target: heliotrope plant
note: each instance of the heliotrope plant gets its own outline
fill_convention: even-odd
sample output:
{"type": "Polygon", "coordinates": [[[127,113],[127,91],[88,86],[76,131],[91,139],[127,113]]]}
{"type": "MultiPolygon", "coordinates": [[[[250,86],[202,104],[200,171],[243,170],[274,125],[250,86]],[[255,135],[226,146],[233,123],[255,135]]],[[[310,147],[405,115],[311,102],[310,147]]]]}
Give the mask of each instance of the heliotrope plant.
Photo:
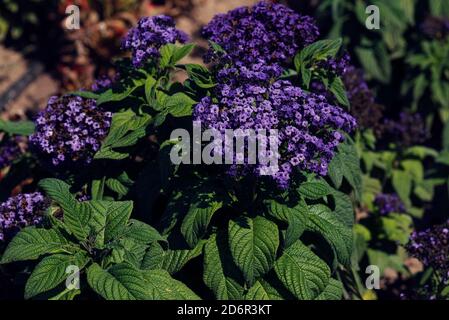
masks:
{"type": "Polygon", "coordinates": [[[317,40],[318,30],[311,18],[300,15],[281,5],[262,2],[252,7],[244,7],[216,17],[206,26],[204,34],[211,44],[204,61],[209,65],[183,64],[181,60],[193,50],[194,44],[182,44],[186,39],[184,33],[176,29],[171,18],[160,16],[142,19],[124,40],[124,48],[131,50],[131,59],[122,60],[119,67],[120,77],[98,92],[81,91],[59,98],[53,98],[36,120],[36,130],[31,139],[35,152],[53,165],[52,172],[67,180],[43,179],[38,186],[53,203],[45,215],[46,224],[23,228],[10,243],[2,257],[2,263],[40,259],[25,288],[25,296],[62,299],[94,293],[106,299],[166,299],[189,298],[244,299],[340,299],[348,289],[339,281],[341,273],[353,271],[353,243],[354,203],[360,201],[362,181],[358,155],[350,134],[356,127],[356,121],[348,112],[349,103],[342,78],[347,59],[340,55],[341,40],[317,40]],[[192,129],[192,120],[201,120],[204,129],[279,129],[279,172],[262,178],[257,173],[258,165],[173,165],[167,155],[179,141],[170,139],[170,132],[179,128],[192,129]],[[66,288],[64,269],[74,264],[81,270],[80,289],[66,288]],[[332,95],[332,99],[310,89],[313,81],[321,83],[332,95]],[[81,190],[89,192],[90,200],[78,202],[73,194],[81,190]],[[173,73],[181,71],[188,75],[183,83],[173,81],[173,73]],[[184,271],[193,266],[203,271],[187,277],[184,271]],[[156,151],[141,155],[147,144],[156,145],[156,151]],[[73,170],[81,163],[88,175],[73,170]],[[145,222],[129,220],[132,215],[145,222]]]}

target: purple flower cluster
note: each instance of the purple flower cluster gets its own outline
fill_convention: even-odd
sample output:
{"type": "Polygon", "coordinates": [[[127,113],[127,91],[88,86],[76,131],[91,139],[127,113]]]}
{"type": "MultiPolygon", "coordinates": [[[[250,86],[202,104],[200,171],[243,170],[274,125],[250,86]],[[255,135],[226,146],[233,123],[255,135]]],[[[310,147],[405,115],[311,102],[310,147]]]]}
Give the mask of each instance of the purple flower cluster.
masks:
{"type": "Polygon", "coordinates": [[[323,175],[327,174],[328,164],[333,157],[335,148],[344,138],[341,131],[348,132],[353,130],[357,124],[353,118],[341,108],[329,104],[324,97],[306,92],[300,88],[293,86],[289,81],[279,80],[268,86],[261,86],[250,84],[235,87],[225,84],[218,87],[215,102],[209,97],[203,98],[194,110],[194,119],[201,121],[204,128],[217,130],[223,134],[225,129],[253,129],[257,132],[264,129],[278,129],[278,143],[280,156],[279,171],[273,176],[278,185],[282,188],[287,188],[294,168],[310,171],[323,175]]]}
{"type": "Polygon", "coordinates": [[[182,43],[186,42],[188,38],[185,33],[175,28],[175,22],[171,17],[163,15],[157,15],[159,16],[147,17],[140,19],[136,28],[132,28],[124,39],[122,46],[123,49],[132,50],[132,57],[134,66],[140,67],[149,59],[156,59],[160,57],[159,49],[164,45],[171,43],[173,44],[178,41],[182,43]]]}
{"type": "Polygon", "coordinates": [[[118,78],[118,74],[113,78],[112,78],[106,75],[103,75],[97,78],[92,85],[91,88],[94,92],[99,92],[104,91],[110,88],[113,84],[118,78]]]}
{"type": "Polygon", "coordinates": [[[350,58],[349,54],[345,53],[342,57],[336,58],[330,58],[318,62],[318,67],[330,73],[340,76],[344,75],[348,70],[350,67],[350,58]]]}
{"type": "Polygon", "coordinates": [[[4,138],[5,140],[0,145],[0,169],[2,169],[10,165],[12,161],[14,161],[22,152],[22,150],[19,144],[21,140],[21,137],[7,137],[9,138],[4,138]]]}
{"type": "Polygon", "coordinates": [[[440,17],[428,16],[420,26],[421,32],[426,36],[431,39],[445,39],[449,34],[449,19],[440,17]]]}
{"type": "Polygon", "coordinates": [[[387,142],[394,141],[400,148],[405,148],[409,147],[413,145],[420,144],[426,141],[429,135],[429,133],[427,129],[423,119],[420,114],[416,113],[415,114],[407,112],[401,112],[397,121],[389,119],[384,120],[383,139],[387,142]]]}
{"type": "Polygon", "coordinates": [[[406,248],[410,255],[420,260],[426,267],[431,267],[442,276],[445,280],[449,280],[449,221],[444,224],[432,227],[423,231],[415,231],[411,234],[409,242],[406,246],[406,248]]]}
{"type": "Polygon", "coordinates": [[[382,193],[377,195],[374,202],[378,209],[381,215],[387,215],[390,213],[403,213],[407,210],[406,209],[403,203],[400,199],[396,194],[384,194],[382,193]]]}
{"type": "Polygon", "coordinates": [[[6,202],[0,204],[0,241],[5,241],[11,238],[22,228],[31,225],[35,225],[41,222],[43,217],[44,211],[49,207],[49,201],[39,192],[28,194],[20,194],[14,197],[9,198],[6,202]]]}
{"type": "Polygon", "coordinates": [[[320,33],[312,18],[300,15],[289,8],[279,4],[262,1],[251,7],[240,7],[225,14],[216,15],[203,30],[203,36],[221,46],[227,54],[219,54],[211,48],[205,58],[207,62],[220,58],[222,67],[225,63],[230,62],[237,67],[245,66],[250,69],[254,65],[265,65],[282,64],[293,57],[300,49],[316,40],[320,33]]]}
{"type": "Polygon", "coordinates": [[[96,106],[95,100],[74,96],[65,95],[59,98],[55,96],[49,99],[47,107],[41,112],[36,120],[36,132],[30,138],[30,143],[34,147],[41,153],[49,158],[53,165],[58,166],[66,163],[79,164],[87,164],[91,162],[95,153],[99,150],[101,142],[106,136],[111,125],[112,113],[104,111],[96,106]]]}
{"type": "Polygon", "coordinates": [[[350,112],[355,117],[360,128],[365,129],[372,128],[376,136],[380,136],[382,131],[382,121],[384,108],[385,107],[376,103],[374,94],[365,81],[363,71],[352,66],[349,66],[346,70],[342,77],[347,93],[348,99],[350,102],[351,108],[350,112]]]}

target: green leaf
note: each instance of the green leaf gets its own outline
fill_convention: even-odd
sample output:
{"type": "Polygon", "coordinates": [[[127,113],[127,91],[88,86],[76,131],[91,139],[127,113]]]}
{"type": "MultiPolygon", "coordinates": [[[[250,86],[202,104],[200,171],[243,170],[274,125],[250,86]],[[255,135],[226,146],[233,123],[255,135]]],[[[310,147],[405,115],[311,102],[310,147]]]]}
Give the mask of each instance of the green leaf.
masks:
{"type": "Polygon", "coordinates": [[[2,257],[0,263],[4,264],[17,261],[34,260],[45,254],[65,252],[68,244],[67,240],[54,230],[40,229],[33,227],[28,227],[23,229],[12,239],[2,257]]]}
{"type": "Polygon", "coordinates": [[[238,300],[242,299],[244,289],[239,283],[241,276],[238,269],[233,262],[228,247],[227,239],[224,234],[220,233],[217,235],[213,234],[204,247],[204,268],[203,277],[204,283],[214,292],[216,300],[238,300]]]}
{"type": "Polygon", "coordinates": [[[90,218],[90,212],[85,210],[79,210],[79,204],[70,192],[70,186],[61,180],[50,178],[39,181],[39,187],[45,191],[46,195],[56,202],[63,209],[64,221],[64,225],[80,240],[84,240],[87,236],[89,232],[88,225],[90,218]]]}
{"type": "Polygon", "coordinates": [[[197,64],[186,64],[182,66],[186,71],[190,79],[199,87],[204,89],[208,89],[214,87],[215,85],[211,74],[207,68],[201,65],[197,64]]]}
{"type": "Polygon", "coordinates": [[[305,230],[307,223],[307,208],[305,203],[300,203],[293,207],[278,202],[274,200],[270,200],[268,208],[268,213],[273,217],[281,221],[288,223],[288,227],[285,236],[285,242],[284,246],[287,247],[291,245],[296,242],[305,230]]]}
{"type": "Polygon", "coordinates": [[[209,203],[199,202],[201,203],[195,203],[190,207],[188,212],[183,221],[181,227],[181,232],[189,246],[193,248],[197,245],[198,241],[202,238],[206,231],[212,217],[222,206],[222,202],[213,201],[209,203]]]}
{"type": "Polygon", "coordinates": [[[126,201],[122,202],[110,202],[107,211],[104,234],[105,234],[105,242],[111,241],[118,236],[126,225],[130,217],[133,210],[133,201],[126,201]]]}
{"type": "Polygon", "coordinates": [[[276,261],[274,269],[279,279],[290,292],[297,298],[303,300],[309,300],[314,299],[320,295],[325,289],[329,283],[330,275],[330,268],[308,248],[298,240],[297,242],[284,251],[283,255],[276,261]]]}
{"type": "Polygon", "coordinates": [[[350,107],[350,103],[347,96],[346,91],[345,85],[340,77],[335,77],[331,82],[329,88],[339,103],[344,106],[348,108],[350,107]]]}
{"type": "Polygon", "coordinates": [[[308,229],[316,232],[322,235],[327,241],[334,251],[339,262],[346,266],[350,265],[350,261],[353,245],[353,236],[352,229],[343,224],[329,208],[323,205],[314,205],[309,207],[308,223],[307,224],[308,229]]]}
{"type": "Polygon", "coordinates": [[[174,66],[177,63],[185,57],[190,54],[195,47],[195,44],[188,44],[178,47],[176,47],[173,53],[170,63],[170,65],[174,66]]]}
{"type": "Polygon", "coordinates": [[[298,191],[301,195],[307,199],[316,200],[321,199],[329,194],[330,194],[331,190],[328,185],[322,182],[304,182],[299,186],[298,191]]]}
{"type": "Polygon", "coordinates": [[[257,278],[262,276],[270,270],[276,258],[276,254],[279,244],[279,233],[276,224],[260,216],[253,219],[242,217],[238,220],[230,220],[228,229],[229,235],[229,245],[232,256],[235,263],[242,272],[246,281],[252,286],[257,278]]]}
{"type": "Polygon", "coordinates": [[[37,265],[27,281],[25,289],[25,299],[31,298],[37,295],[48,291],[55,288],[65,280],[67,279],[68,275],[66,272],[66,267],[73,265],[77,266],[80,270],[85,266],[88,261],[87,257],[81,254],[73,255],[58,254],[46,257],[37,265]]]}
{"type": "Polygon", "coordinates": [[[163,270],[147,270],[142,272],[144,278],[150,295],[151,299],[156,300],[200,300],[200,298],[190,289],[183,283],[177,280],[173,279],[167,271],[163,270]]]}
{"type": "Polygon", "coordinates": [[[167,270],[171,275],[181,270],[190,260],[195,258],[199,256],[202,252],[205,241],[200,241],[197,246],[193,249],[185,249],[171,250],[167,250],[162,263],[162,269],[167,270]]]}
{"type": "Polygon", "coordinates": [[[131,219],[128,226],[124,230],[122,236],[140,243],[145,244],[150,244],[158,241],[162,242],[166,242],[166,239],[162,237],[158,231],[151,226],[142,222],[132,219],[131,219]]]}
{"type": "Polygon", "coordinates": [[[123,83],[125,82],[120,83],[100,94],[97,100],[97,105],[100,105],[104,103],[111,102],[116,102],[121,101],[125,99],[129,96],[137,89],[145,85],[145,79],[134,79],[129,83],[123,83]]]}
{"type": "Polygon", "coordinates": [[[410,174],[402,170],[393,170],[392,179],[392,183],[394,188],[396,192],[404,203],[404,204],[409,205],[411,204],[410,200],[410,196],[412,188],[412,180],[410,174]]]}
{"type": "Polygon", "coordinates": [[[256,281],[254,285],[249,289],[245,296],[245,300],[271,300],[269,293],[266,290],[259,281],[256,281]]]}
{"type": "Polygon", "coordinates": [[[344,177],[348,182],[354,189],[357,199],[360,199],[362,194],[362,173],[360,167],[360,161],[355,146],[347,141],[347,138],[345,142],[340,144],[338,148],[338,153],[334,157],[330,163],[329,166],[328,174],[332,181],[335,187],[338,189],[340,188],[344,177]]]}
{"type": "Polygon", "coordinates": [[[192,113],[192,107],[196,102],[184,93],[178,92],[171,96],[167,96],[164,105],[165,111],[175,117],[181,117],[190,116],[192,113]]]}
{"type": "Polygon", "coordinates": [[[34,133],[35,129],[35,126],[33,122],[29,121],[18,121],[14,122],[10,121],[7,121],[0,119],[0,131],[2,131],[10,135],[21,135],[28,136],[34,133]]]}
{"type": "Polygon", "coordinates": [[[340,48],[342,43],[342,39],[341,38],[337,39],[332,39],[320,40],[313,43],[305,48],[300,52],[301,60],[302,61],[321,60],[325,59],[329,57],[335,57],[338,52],[340,48]]]}
{"type": "Polygon", "coordinates": [[[343,286],[341,282],[332,278],[331,277],[328,285],[327,285],[325,289],[316,299],[317,300],[341,300],[343,295],[343,286]]]}
{"type": "Polygon", "coordinates": [[[98,264],[94,263],[87,270],[87,280],[90,287],[98,294],[107,300],[145,300],[152,299],[152,295],[144,277],[139,270],[136,269],[127,263],[117,264],[106,270],[102,269],[98,264]]]}

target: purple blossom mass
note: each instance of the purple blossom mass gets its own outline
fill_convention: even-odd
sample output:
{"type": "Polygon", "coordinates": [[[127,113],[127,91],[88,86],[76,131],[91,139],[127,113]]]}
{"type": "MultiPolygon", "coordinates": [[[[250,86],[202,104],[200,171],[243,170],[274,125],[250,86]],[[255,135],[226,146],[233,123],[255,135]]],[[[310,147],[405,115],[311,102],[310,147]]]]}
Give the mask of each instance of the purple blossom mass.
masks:
{"type": "Polygon", "coordinates": [[[449,221],[444,224],[432,227],[423,231],[415,231],[411,234],[409,242],[406,246],[406,248],[410,255],[418,259],[427,267],[431,267],[442,276],[445,280],[449,280],[449,221]]]}
{"type": "Polygon", "coordinates": [[[390,213],[404,213],[406,210],[404,204],[396,194],[378,194],[375,199],[375,205],[377,206],[379,211],[381,215],[387,215],[390,213]]]}
{"type": "Polygon", "coordinates": [[[39,224],[42,220],[44,212],[49,207],[49,201],[39,192],[28,194],[20,194],[14,197],[9,198],[6,202],[0,204],[0,241],[5,241],[12,238],[20,229],[27,226],[39,224]]]}
{"type": "Polygon", "coordinates": [[[106,112],[96,106],[95,100],[74,96],[65,95],[60,98],[55,96],[49,99],[47,107],[41,112],[36,120],[36,131],[30,138],[30,143],[37,151],[45,156],[56,166],[68,163],[77,164],[89,164],[93,159],[94,154],[100,149],[101,142],[106,136],[110,127],[112,116],[111,112],[106,112]]]}
{"type": "Polygon", "coordinates": [[[264,129],[278,129],[279,136],[280,170],[274,175],[274,179],[281,188],[287,188],[294,168],[310,171],[323,175],[327,174],[328,164],[333,157],[335,148],[344,138],[342,132],[350,132],[355,128],[356,122],[350,115],[340,108],[329,104],[323,96],[307,93],[300,88],[294,86],[288,81],[279,80],[268,86],[259,86],[251,84],[235,87],[225,84],[218,87],[216,101],[209,97],[203,98],[194,110],[194,119],[202,122],[204,129],[216,129],[223,134],[225,129],[253,129],[257,132],[264,129]]]}
{"type": "Polygon", "coordinates": [[[128,50],[132,50],[132,59],[134,67],[140,67],[149,59],[158,59],[160,56],[159,49],[164,45],[171,43],[173,44],[177,42],[185,43],[188,39],[188,36],[183,32],[175,28],[175,22],[171,17],[163,15],[157,15],[159,16],[145,17],[139,20],[137,27],[130,30],[123,41],[122,48],[128,50]]]}
{"type": "Polygon", "coordinates": [[[427,140],[429,133],[427,129],[424,121],[421,115],[417,113],[401,112],[397,121],[390,119],[386,119],[384,122],[384,130],[383,139],[389,142],[392,141],[402,148],[406,148],[416,144],[420,144],[427,140]]]}
{"type": "MultiPolygon", "coordinates": [[[[292,58],[299,50],[315,41],[319,35],[319,31],[312,18],[307,16],[302,16],[284,5],[262,1],[251,7],[239,7],[225,14],[216,15],[203,30],[204,37],[220,45],[226,52],[229,59],[234,62],[240,62],[246,65],[250,65],[258,61],[262,61],[266,64],[281,64],[292,58]]],[[[206,60],[214,59],[215,51],[211,49],[206,56],[206,60]]]]}
{"type": "Polygon", "coordinates": [[[19,144],[21,140],[21,137],[9,137],[4,139],[0,145],[0,170],[10,165],[22,152],[22,151],[19,144]]]}

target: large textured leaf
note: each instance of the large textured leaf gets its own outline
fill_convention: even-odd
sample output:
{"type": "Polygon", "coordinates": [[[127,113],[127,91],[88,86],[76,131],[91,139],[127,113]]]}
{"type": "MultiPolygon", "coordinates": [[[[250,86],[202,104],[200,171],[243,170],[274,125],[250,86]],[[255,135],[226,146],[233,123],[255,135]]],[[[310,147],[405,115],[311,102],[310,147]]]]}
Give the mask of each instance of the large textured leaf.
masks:
{"type": "Polygon", "coordinates": [[[345,143],[340,144],[338,148],[338,153],[334,157],[330,163],[328,173],[334,185],[337,189],[340,188],[344,177],[353,188],[358,199],[360,199],[362,194],[362,173],[360,167],[360,161],[358,157],[357,152],[353,144],[346,141],[345,143]]]}
{"type": "Polygon", "coordinates": [[[316,299],[317,300],[341,300],[343,295],[343,287],[341,282],[331,278],[329,282],[329,283],[325,289],[316,299]]]}
{"type": "Polygon", "coordinates": [[[306,227],[307,223],[307,208],[305,203],[300,202],[295,207],[291,207],[286,204],[280,203],[274,200],[270,200],[268,204],[268,210],[269,214],[275,218],[288,223],[288,227],[285,236],[285,248],[297,241],[304,231],[306,227]]]}
{"type": "Polygon", "coordinates": [[[259,281],[255,281],[257,282],[250,288],[245,296],[245,300],[271,300],[269,294],[259,281]]]}
{"type": "Polygon", "coordinates": [[[166,242],[166,239],[161,236],[158,231],[151,226],[142,222],[132,219],[131,219],[129,225],[125,229],[123,235],[124,236],[137,242],[145,244],[150,244],[154,242],[159,241],[166,242]]]}
{"type": "Polygon", "coordinates": [[[38,229],[34,227],[29,227],[20,231],[11,241],[2,257],[1,262],[3,264],[16,261],[33,260],[44,254],[62,252],[66,251],[68,244],[67,240],[55,231],[54,230],[38,229]]]}
{"type": "Polygon", "coordinates": [[[66,268],[71,265],[74,265],[81,269],[85,266],[88,260],[87,257],[81,254],[74,255],[56,254],[44,258],[36,267],[26,283],[25,292],[25,299],[28,299],[41,293],[46,292],[54,288],[66,280],[68,275],[66,272],[66,268]]]}
{"type": "Polygon", "coordinates": [[[124,201],[122,202],[111,202],[107,210],[105,229],[104,233],[106,242],[111,240],[118,236],[126,225],[131,215],[133,208],[133,201],[124,201]]]}
{"type": "Polygon", "coordinates": [[[284,285],[297,299],[308,300],[314,299],[320,295],[325,289],[329,282],[330,276],[330,270],[326,263],[324,262],[302,243],[298,241],[294,244],[284,251],[283,255],[276,261],[274,269],[279,279],[284,285]]]}
{"type": "Polygon", "coordinates": [[[412,188],[412,178],[410,174],[404,171],[400,170],[395,170],[393,171],[392,182],[393,186],[395,190],[401,199],[406,205],[410,205],[410,195],[412,188]]]}
{"type": "Polygon", "coordinates": [[[201,254],[205,241],[200,241],[197,246],[193,249],[189,249],[167,250],[162,263],[162,269],[167,270],[170,274],[174,274],[183,268],[185,264],[186,264],[192,259],[197,257],[201,254]]]}
{"type": "Polygon", "coordinates": [[[224,234],[220,233],[218,236],[214,235],[210,238],[204,248],[204,268],[203,279],[206,285],[214,292],[216,299],[221,300],[237,300],[242,299],[243,293],[243,288],[238,282],[241,278],[241,274],[233,262],[229,250],[227,240],[224,234]]]}
{"type": "Polygon", "coordinates": [[[181,231],[186,241],[192,249],[194,248],[198,242],[202,237],[206,231],[212,217],[216,211],[222,207],[222,203],[220,202],[213,201],[209,203],[196,203],[191,206],[181,225],[181,231]]]}
{"type": "Polygon", "coordinates": [[[141,272],[125,262],[121,264],[117,264],[107,270],[102,269],[98,264],[91,265],[87,270],[87,279],[91,288],[106,300],[145,300],[152,299],[152,296],[148,286],[141,272]]]}
{"type": "Polygon", "coordinates": [[[39,181],[39,187],[43,189],[48,197],[49,197],[60,205],[63,210],[64,216],[64,223],[67,227],[79,240],[83,240],[88,236],[89,232],[88,224],[90,219],[90,211],[86,210],[79,210],[79,206],[78,203],[74,197],[70,192],[70,186],[61,180],[49,178],[39,181]]]}
{"type": "Polygon", "coordinates": [[[298,191],[301,195],[307,199],[317,200],[322,198],[329,194],[330,194],[331,190],[327,184],[323,182],[315,181],[311,182],[305,182],[300,185],[298,189],[298,191]]]}
{"type": "Polygon", "coordinates": [[[152,300],[199,300],[200,298],[190,289],[183,283],[177,280],[173,279],[167,271],[163,270],[148,270],[142,272],[144,278],[152,300]]]}
{"type": "Polygon", "coordinates": [[[351,256],[353,243],[352,234],[352,229],[341,222],[329,208],[323,205],[314,205],[309,207],[309,212],[307,224],[309,229],[322,235],[327,241],[334,251],[339,262],[345,265],[349,265],[351,256]]]}
{"type": "Polygon", "coordinates": [[[264,275],[271,269],[276,256],[277,249],[279,245],[279,233],[276,224],[260,216],[253,219],[243,217],[237,220],[230,220],[228,230],[229,238],[229,245],[232,256],[235,263],[240,269],[249,285],[253,285],[256,278],[264,275]]]}

